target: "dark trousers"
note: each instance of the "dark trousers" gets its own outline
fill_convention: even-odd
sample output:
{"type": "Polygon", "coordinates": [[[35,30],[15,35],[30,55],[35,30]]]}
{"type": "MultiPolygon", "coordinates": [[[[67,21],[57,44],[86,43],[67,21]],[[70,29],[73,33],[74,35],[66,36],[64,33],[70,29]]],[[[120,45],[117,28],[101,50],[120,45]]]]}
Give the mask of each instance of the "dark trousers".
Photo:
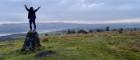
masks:
{"type": "Polygon", "coordinates": [[[35,19],[30,19],[29,22],[29,26],[31,31],[32,29],[32,24],[33,24],[35,31],[36,29],[36,24],[35,19]]]}

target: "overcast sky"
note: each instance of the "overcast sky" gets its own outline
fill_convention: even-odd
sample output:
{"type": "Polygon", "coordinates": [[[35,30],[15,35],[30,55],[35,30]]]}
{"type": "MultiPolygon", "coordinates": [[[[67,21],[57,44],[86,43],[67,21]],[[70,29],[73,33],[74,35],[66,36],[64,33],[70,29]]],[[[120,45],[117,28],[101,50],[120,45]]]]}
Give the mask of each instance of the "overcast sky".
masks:
{"type": "Polygon", "coordinates": [[[98,23],[140,23],[140,0],[0,0],[0,23],[11,23],[28,22],[27,16],[27,12],[24,7],[24,4],[27,4],[29,8],[29,6],[34,6],[36,9],[39,6],[41,6],[41,9],[36,13],[37,15],[37,22],[47,23],[48,22],[58,22],[75,23],[89,23],[93,24],[98,23]]]}

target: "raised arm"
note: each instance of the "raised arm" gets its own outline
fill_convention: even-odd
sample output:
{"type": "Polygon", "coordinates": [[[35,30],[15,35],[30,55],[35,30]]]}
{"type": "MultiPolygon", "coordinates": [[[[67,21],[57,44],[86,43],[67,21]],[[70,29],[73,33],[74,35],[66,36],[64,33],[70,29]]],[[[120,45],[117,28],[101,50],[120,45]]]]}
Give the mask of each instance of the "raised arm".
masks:
{"type": "Polygon", "coordinates": [[[35,12],[37,12],[40,8],[39,6],[36,10],[35,8],[35,12]]]}
{"type": "Polygon", "coordinates": [[[26,4],[24,5],[26,10],[29,11],[29,9],[28,9],[26,4]]]}

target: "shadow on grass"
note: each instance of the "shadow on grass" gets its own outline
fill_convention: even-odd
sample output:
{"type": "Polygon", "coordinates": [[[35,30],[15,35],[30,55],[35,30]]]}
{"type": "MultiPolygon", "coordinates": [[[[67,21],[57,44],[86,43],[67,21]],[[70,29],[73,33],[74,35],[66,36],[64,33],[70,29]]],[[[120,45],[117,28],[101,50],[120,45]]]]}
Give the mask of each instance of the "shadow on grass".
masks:
{"type": "Polygon", "coordinates": [[[50,51],[42,51],[36,54],[36,57],[39,58],[49,56],[51,56],[57,53],[54,51],[48,50],[50,51]]]}

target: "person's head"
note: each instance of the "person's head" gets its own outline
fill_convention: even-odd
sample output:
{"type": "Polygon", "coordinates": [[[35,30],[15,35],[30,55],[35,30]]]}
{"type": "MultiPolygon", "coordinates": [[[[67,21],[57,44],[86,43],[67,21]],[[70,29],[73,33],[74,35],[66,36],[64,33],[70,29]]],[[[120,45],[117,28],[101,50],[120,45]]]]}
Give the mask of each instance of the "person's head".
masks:
{"type": "Polygon", "coordinates": [[[34,8],[32,7],[30,7],[30,10],[34,10],[34,8]]]}

